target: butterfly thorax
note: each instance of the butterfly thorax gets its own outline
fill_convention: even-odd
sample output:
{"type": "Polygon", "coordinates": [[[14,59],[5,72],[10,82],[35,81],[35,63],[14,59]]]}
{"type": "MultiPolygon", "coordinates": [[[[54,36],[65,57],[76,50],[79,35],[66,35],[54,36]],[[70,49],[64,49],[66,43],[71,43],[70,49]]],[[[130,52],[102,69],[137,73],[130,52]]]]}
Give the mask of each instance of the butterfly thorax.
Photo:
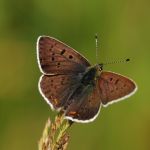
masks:
{"type": "Polygon", "coordinates": [[[100,75],[101,71],[101,67],[100,69],[99,65],[94,65],[96,66],[88,67],[81,80],[81,84],[82,83],[85,85],[89,85],[90,84],[94,85],[95,83],[95,82],[100,75]]]}

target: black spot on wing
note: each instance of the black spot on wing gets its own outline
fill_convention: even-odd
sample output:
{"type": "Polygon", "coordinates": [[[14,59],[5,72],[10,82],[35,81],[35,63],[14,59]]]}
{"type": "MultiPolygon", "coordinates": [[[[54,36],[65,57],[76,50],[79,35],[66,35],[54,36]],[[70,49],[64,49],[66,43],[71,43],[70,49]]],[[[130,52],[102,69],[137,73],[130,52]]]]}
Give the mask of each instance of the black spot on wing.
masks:
{"type": "Polygon", "coordinates": [[[66,51],[67,50],[63,49],[60,54],[63,55],[66,51]]]}

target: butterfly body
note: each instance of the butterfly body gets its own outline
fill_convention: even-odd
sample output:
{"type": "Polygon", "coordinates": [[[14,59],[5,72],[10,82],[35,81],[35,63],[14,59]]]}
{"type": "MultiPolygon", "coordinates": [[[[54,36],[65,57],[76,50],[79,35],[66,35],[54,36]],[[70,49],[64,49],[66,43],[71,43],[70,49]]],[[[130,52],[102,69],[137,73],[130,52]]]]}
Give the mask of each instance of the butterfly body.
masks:
{"type": "Polygon", "coordinates": [[[97,117],[100,111],[101,106],[107,106],[107,105],[125,98],[133,94],[136,90],[136,84],[130,79],[121,75],[111,72],[103,71],[103,64],[98,64],[91,66],[90,64],[83,56],[73,49],[65,44],[53,38],[46,36],[40,36],[37,42],[37,55],[39,67],[43,74],[40,79],[39,84],[39,88],[40,92],[44,98],[51,107],[53,109],[60,111],[60,110],[64,112],[66,118],[73,121],[78,122],[82,122],[84,123],[92,121],[97,117]]]}
{"type": "Polygon", "coordinates": [[[81,80],[81,83],[86,84],[84,85],[89,84],[95,84],[95,82],[98,76],[99,77],[100,76],[101,68],[97,65],[87,68],[87,70],[83,76],[81,80]]]}

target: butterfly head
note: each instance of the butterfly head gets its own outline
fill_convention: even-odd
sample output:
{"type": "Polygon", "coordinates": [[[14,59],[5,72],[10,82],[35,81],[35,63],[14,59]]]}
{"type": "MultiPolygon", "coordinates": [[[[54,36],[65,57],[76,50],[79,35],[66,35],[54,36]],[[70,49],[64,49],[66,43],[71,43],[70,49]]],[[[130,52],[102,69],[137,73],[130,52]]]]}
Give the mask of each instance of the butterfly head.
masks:
{"type": "Polygon", "coordinates": [[[103,69],[104,64],[103,63],[99,63],[101,64],[98,64],[98,68],[101,72],[103,69]]]}
{"type": "Polygon", "coordinates": [[[97,64],[95,65],[96,75],[95,73],[96,76],[94,77],[99,77],[103,69],[103,64],[101,63],[102,64],[97,64]]]}

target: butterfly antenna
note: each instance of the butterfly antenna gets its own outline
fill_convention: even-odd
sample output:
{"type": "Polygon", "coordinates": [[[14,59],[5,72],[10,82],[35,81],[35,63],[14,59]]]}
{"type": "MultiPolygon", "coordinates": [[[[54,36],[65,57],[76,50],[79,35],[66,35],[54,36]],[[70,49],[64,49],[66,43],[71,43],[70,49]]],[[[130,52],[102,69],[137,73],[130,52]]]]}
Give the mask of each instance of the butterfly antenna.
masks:
{"type": "Polygon", "coordinates": [[[98,64],[98,36],[96,32],[95,37],[96,49],[96,61],[98,64]]]}
{"type": "Polygon", "coordinates": [[[130,58],[125,58],[127,59],[122,59],[108,62],[102,64],[104,65],[113,64],[122,63],[126,63],[130,61],[130,58]]]}

